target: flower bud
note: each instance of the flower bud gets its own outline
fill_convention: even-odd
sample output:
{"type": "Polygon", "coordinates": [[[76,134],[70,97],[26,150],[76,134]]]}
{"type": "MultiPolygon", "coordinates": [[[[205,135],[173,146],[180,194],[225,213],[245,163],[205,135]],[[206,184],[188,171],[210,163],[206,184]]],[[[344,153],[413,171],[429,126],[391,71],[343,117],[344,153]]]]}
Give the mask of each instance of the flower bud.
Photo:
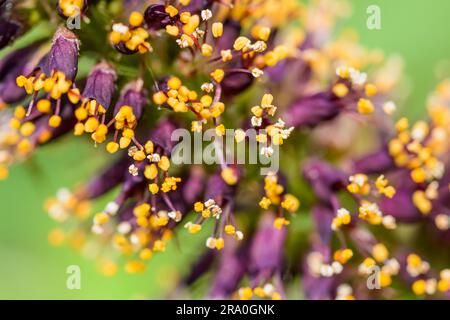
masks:
{"type": "Polygon", "coordinates": [[[63,27],[61,27],[55,33],[50,51],[45,58],[41,67],[46,76],[50,77],[53,71],[59,71],[63,73],[68,80],[74,81],[77,73],[78,65],[79,41],[74,33],[63,27]]]}
{"type": "Polygon", "coordinates": [[[164,28],[168,25],[174,24],[176,20],[175,21],[176,16],[172,18],[170,16],[165,10],[165,6],[161,4],[151,4],[146,10],[144,14],[144,19],[147,25],[148,29],[153,30],[159,30],[164,28]]]}
{"type": "Polygon", "coordinates": [[[253,279],[254,278],[258,278],[261,274],[273,273],[280,270],[283,256],[283,249],[286,236],[286,228],[279,229],[273,228],[273,222],[274,218],[272,214],[267,214],[262,217],[257,231],[252,240],[249,255],[250,259],[249,264],[249,271],[253,279]]]}
{"type": "Polygon", "coordinates": [[[344,173],[337,169],[324,162],[317,160],[312,160],[304,166],[303,173],[305,178],[311,186],[315,193],[319,198],[322,202],[330,204],[331,199],[337,191],[345,186],[346,182],[346,177],[344,173]]]}
{"type": "Polygon", "coordinates": [[[334,118],[339,114],[341,109],[339,104],[339,100],[337,100],[327,93],[321,93],[303,98],[294,103],[291,107],[288,108],[283,119],[286,119],[286,125],[299,127],[302,126],[308,126],[312,127],[316,126],[322,122],[330,120],[334,118]]]}
{"type": "Polygon", "coordinates": [[[16,83],[16,79],[19,75],[31,73],[35,66],[29,61],[33,59],[34,52],[38,44],[34,44],[18,49],[10,53],[1,59],[0,60],[0,101],[7,103],[17,103],[25,97],[26,93],[23,89],[18,87],[16,83]]]}
{"type": "Polygon", "coordinates": [[[143,84],[142,80],[138,80],[133,82],[128,83],[122,90],[121,94],[115,106],[114,110],[114,114],[117,114],[122,106],[130,106],[132,109],[136,119],[140,119],[145,107],[148,102],[147,95],[147,91],[143,88],[143,84]]]}
{"type": "Polygon", "coordinates": [[[106,111],[110,104],[113,94],[115,90],[115,82],[117,78],[116,73],[112,67],[104,61],[96,65],[89,75],[87,79],[86,84],[82,96],[86,99],[90,100],[94,100],[102,106],[106,111]]]}

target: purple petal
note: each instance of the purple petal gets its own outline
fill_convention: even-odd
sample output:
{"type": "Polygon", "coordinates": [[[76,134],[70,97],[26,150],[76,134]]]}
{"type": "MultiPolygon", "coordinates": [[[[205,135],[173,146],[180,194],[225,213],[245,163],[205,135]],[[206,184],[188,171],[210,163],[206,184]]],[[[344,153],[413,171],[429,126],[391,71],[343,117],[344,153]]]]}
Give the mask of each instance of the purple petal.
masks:
{"type": "Polygon", "coordinates": [[[117,78],[116,72],[107,62],[102,62],[97,65],[93,69],[87,79],[85,87],[82,96],[87,99],[92,100],[96,100],[100,104],[106,109],[110,106],[111,100],[115,90],[115,82],[117,78]]]}
{"type": "Polygon", "coordinates": [[[76,76],[78,68],[79,41],[74,33],[63,27],[58,29],[53,38],[52,46],[42,66],[42,70],[47,76],[51,75],[53,71],[57,70],[63,72],[68,79],[73,81],[76,76]]]}

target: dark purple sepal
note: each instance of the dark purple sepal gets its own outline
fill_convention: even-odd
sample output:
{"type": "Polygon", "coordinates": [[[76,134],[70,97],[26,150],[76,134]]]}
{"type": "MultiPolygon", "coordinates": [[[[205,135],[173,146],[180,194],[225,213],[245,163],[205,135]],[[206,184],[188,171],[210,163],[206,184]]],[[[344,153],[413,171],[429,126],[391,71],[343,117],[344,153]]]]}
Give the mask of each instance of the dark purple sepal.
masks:
{"type": "Polygon", "coordinates": [[[331,94],[327,93],[319,93],[311,96],[302,98],[293,103],[286,111],[283,119],[286,119],[287,126],[293,126],[297,127],[306,126],[313,127],[318,125],[323,122],[333,119],[339,115],[342,108],[341,107],[338,99],[331,94]]]}
{"type": "Polygon", "coordinates": [[[117,114],[122,106],[129,106],[131,107],[136,118],[138,121],[141,117],[144,109],[148,102],[148,97],[147,91],[143,87],[143,80],[137,80],[127,84],[122,90],[119,98],[115,106],[114,110],[114,114],[117,114]]]}
{"type": "Polygon", "coordinates": [[[51,75],[53,71],[59,71],[63,72],[68,80],[74,81],[77,73],[78,67],[79,41],[74,33],[63,27],[61,27],[55,33],[50,51],[41,63],[41,69],[47,76],[51,75]]]}
{"type": "Polygon", "coordinates": [[[84,99],[92,100],[96,100],[100,104],[106,109],[110,106],[111,100],[113,95],[116,88],[115,83],[117,76],[115,71],[107,62],[102,62],[97,64],[88,76],[85,87],[83,91],[82,95],[84,99]]]}

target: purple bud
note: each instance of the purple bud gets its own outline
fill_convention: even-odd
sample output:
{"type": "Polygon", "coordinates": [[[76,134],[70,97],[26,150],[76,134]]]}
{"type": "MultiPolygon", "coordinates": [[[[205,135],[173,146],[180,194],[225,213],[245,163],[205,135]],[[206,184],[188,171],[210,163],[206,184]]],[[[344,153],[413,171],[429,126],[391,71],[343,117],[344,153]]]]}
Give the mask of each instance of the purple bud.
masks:
{"type": "Polygon", "coordinates": [[[303,280],[303,284],[305,295],[308,300],[333,300],[334,298],[337,285],[336,284],[337,280],[333,277],[316,277],[310,274],[305,274],[303,280]]]}
{"type": "Polygon", "coordinates": [[[119,52],[126,55],[130,55],[138,52],[139,50],[136,48],[135,50],[131,50],[126,46],[124,42],[120,42],[116,44],[114,44],[114,48],[119,52]]]}
{"type": "Polygon", "coordinates": [[[335,195],[337,191],[343,188],[346,182],[346,175],[341,171],[333,167],[325,162],[318,160],[313,160],[304,166],[303,170],[303,174],[305,178],[309,183],[317,196],[321,201],[325,203],[329,203],[335,195]]]}
{"type": "Polygon", "coordinates": [[[189,176],[183,186],[182,191],[184,202],[188,205],[193,204],[194,202],[199,200],[199,195],[203,192],[204,184],[205,174],[201,167],[194,166],[190,171],[189,176]]]}
{"type": "Polygon", "coordinates": [[[228,19],[227,20],[223,22],[223,35],[219,38],[218,38],[216,42],[215,47],[220,53],[220,50],[227,50],[232,48],[234,43],[235,39],[240,36],[241,30],[241,26],[240,22],[234,20],[228,19]]]}
{"type": "Polygon", "coordinates": [[[216,173],[208,178],[206,185],[204,198],[207,200],[209,199],[213,199],[220,205],[222,205],[224,200],[229,200],[233,196],[234,192],[234,188],[226,184],[219,173],[216,173]]]}
{"type": "Polygon", "coordinates": [[[47,76],[51,75],[53,71],[59,71],[64,73],[67,79],[73,81],[76,76],[78,68],[78,63],[79,41],[74,33],[65,28],[61,27],[56,32],[53,38],[52,47],[43,62],[42,70],[47,76]]]}
{"type": "Polygon", "coordinates": [[[170,16],[165,10],[165,6],[161,4],[151,4],[146,10],[144,14],[144,18],[147,25],[148,29],[153,30],[159,30],[164,28],[168,25],[173,25],[176,21],[176,17],[172,18],[170,16]]]}
{"type": "Polygon", "coordinates": [[[114,70],[107,62],[102,62],[97,64],[91,72],[88,77],[86,83],[82,96],[86,99],[96,101],[107,110],[111,102],[111,100],[115,90],[115,82],[117,78],[116,72],[114,70]]]}
{"type": "Polygon", "coordinates": [[[275,273],[281,271],[284,248],[284,244],[286,237],[286,229],[285,227],[280,230],[274,227],[273,224],[274,216],[270,214],[267,214],[261,218],[258,230],[256,232],[252,240],[249,255],[249,272],[255,282],[263,281],[267,279],[275,273]]]}
{"type": "Polygon", "coordinates": [[[162,148],[166,154],[170,154],[174,145],[174,143],[171,138],[172,132],[177,128],[175,124],[170,120],[166,120],[159,123],[157,127],[153,131],[151,134],[151,139],[153,143],[162,148]]]}
{"type": "Polygon", "coordinates": [[[293,93],[294,97],[299,97],[303,91],[302,89],[307,85],[310,80],[312,72],[310,66],[305,61],[296,59],[285,59],[274,65],[276,66],[268,67],[265,71],[272,81],[279,82],[288,80],[295,84],[293,93]]]}
{"type": "Polygon", "coordinates": [[[385,173],[395,168],[395,164],[387,149],[383,147],[382,149],[370,154],[364,156],[358,159],[353,162],[353,173],[378,174],[385,173]]]}
{"type": "Polygon", "coordinates": [[[124,156],[115,162],[98,175],[92,179],[84,186],[83,186],[79,192],[80,196],[85,199],[93,199],[99,197],[104,194],[110,191],[124,180],[125,174],[129,174],[128,173],[127,169],[130,163],[130,159],[128,156],[124,156]]]}
{"type": "MultiPolygon", "coordinates": [[[[18,22],[1,17],[0,26],[0,49],[2,49],[6,46],[15,38],[19,31],[21,26],[18,22]]],[[[3,10],[3,8],[0,9],[3,10]]]]}
{"type": "Polygon", "coordinates": [[[16,83],[16,78],[20,75],[27,75],[31,73],[35,67],[30,61],[33,57],[34,52],[37,47],[37,43],[32,45],[16,50],[7,55],[0,60],[0,101],[7,103],[15,103],[20,101],[26,96],[26,92],[21,88],[18,87],[16,83]]]}
{"type": "Polygon", "coordinates": [[[334,217],[334,211],[330,207],[323,205],[318,205],[312,208],[312,212],[313,218],[315,222],[316,229],[320,237],[323,244],[329,244],[332,236],[333,232],[331,228],[332,221],[334,217]]]}
{"type": "Polygon", "coordinates": [[[250,74],[241,72],[234,72],[225,74],[224,78],[221,83],[222,91],[225,96],[231,96],[236,95],[242,92],[248,88],[253,82],[254,77],[250,74]]]}
{"type": "Polygon", "coordinates": [[[237,288],[240,281],[244,275],[246,270],[246,252],[241,248],[237,247],[230,243],[227,243],[224,250],[221,253],[219,267],[214,278],[211,290],[207,298],[216,299],[227,299],[237,288]]]}
{"type": "Polygon", "coordinates": [[[162,91],[166,93],[170,90],[167,84],[167,83],[170,78],[169,76],[165,76],[155,81],[155,85],[152,88],[153,92],[155,92],[162,91]]]}
{"type": "Polygon", "coordinates": [[[182,278],[181,284],[184,285],[188,286],[192,284],[193,283],[205,273],[209,270],[216,257],[216,252],[212,250],[207,250],[206,252],[202,254],[199,258],[190,268],[190,272],[183,280],[182,278]]]}
{"type": "Polygon", "coordinates": [[[397,191],[393,198],[383,197],[380,202],[380,208],[382,212],[386,215],[391,215],[395,217],[398,221],[403,222],[416,222],[422,218],[422,215],[414,205],[412,201],[412,198],[414,190],[413,189],[397,188],[397,191]]]}
{"type": "Polygon", "coordinates": [[[311,96],[302,98],[294,103],[291,107],[288,108],[283,119],[286,119],[287,126],[294,126],[298,127],[303,126],[308,126],[312,127],[316,126],[322,122],[330,120],[339,115],[341,108],[339,101],[336,97],[328,93],[319,93],[311,96]]]}
{"type": "Polygon", "coordinates": [[[120,96],[115,106],[114,110],[114,114],[117,114],[122,106],[130,106],[132,109],[136,119],[140,119],[142,115],[144,109],[148,102],[147,95],[147,91],[143,87],[143,80],[138,80],[129,83],[123,88],[120,96]]]}

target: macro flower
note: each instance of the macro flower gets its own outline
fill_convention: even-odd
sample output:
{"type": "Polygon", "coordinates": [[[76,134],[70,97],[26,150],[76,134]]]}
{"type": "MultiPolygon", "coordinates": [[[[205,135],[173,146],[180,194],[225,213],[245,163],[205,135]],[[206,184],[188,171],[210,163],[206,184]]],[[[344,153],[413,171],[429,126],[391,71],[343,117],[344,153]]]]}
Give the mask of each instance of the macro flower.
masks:
{"type": "MultiPolygon", "coordinates": [[[[156,255],[162,255],[177,243],[191,255],[171,291],[170,298],[192,298],[197,283],[207,279],[201,295],[211,299],[289,299],[295,297],[343,300],[401,298],[404,291],[422,298],[450,298],[450,271],[444,262],[434,264],[433,252],[418,244],[450,246],[450,79],[441,82],[428,100],[425,117],[412,122],[397,109],[396,92],[404,80],[399,60],[359,44],[355,37],[335,34],[335,26],[347,10],[346,1],[242,0],[115,1],[110,7],[103,1],[57,0],[35,19],[53,21],[47,25],[52,35],[23,43],[14,40],[28,34],[37,22],[30,18],[26,24],[16,17],[30,16],[32,10],[1,0],[0,47],[13,46],[0,60],[0,180],[7,179],[10,167],[27,160],[48,144],[75,138],[91,144],[97,157],[105,159],[83,183],[61,188],[43,206],[56,225],[47,238],[52,245],[69,244],[81,254],[95,258],[101,274],[113,277],[120,269],[132,274],[145,272],[156,255]],[[188,150],[190,161],[180,163],[175,154],[180,146],[174,137],[182,132],[191,137],[188,150]],[[69,29],[66,21],[80,17],[80,28],[69,29]],[[374,272],[378,274],[372,291],[367,282],[374,272]],[[417,239],[403,232],[409,227],[416,230],[417,239]]],[[[78,160],[91,163],[91,157],[78,160]]]]}

